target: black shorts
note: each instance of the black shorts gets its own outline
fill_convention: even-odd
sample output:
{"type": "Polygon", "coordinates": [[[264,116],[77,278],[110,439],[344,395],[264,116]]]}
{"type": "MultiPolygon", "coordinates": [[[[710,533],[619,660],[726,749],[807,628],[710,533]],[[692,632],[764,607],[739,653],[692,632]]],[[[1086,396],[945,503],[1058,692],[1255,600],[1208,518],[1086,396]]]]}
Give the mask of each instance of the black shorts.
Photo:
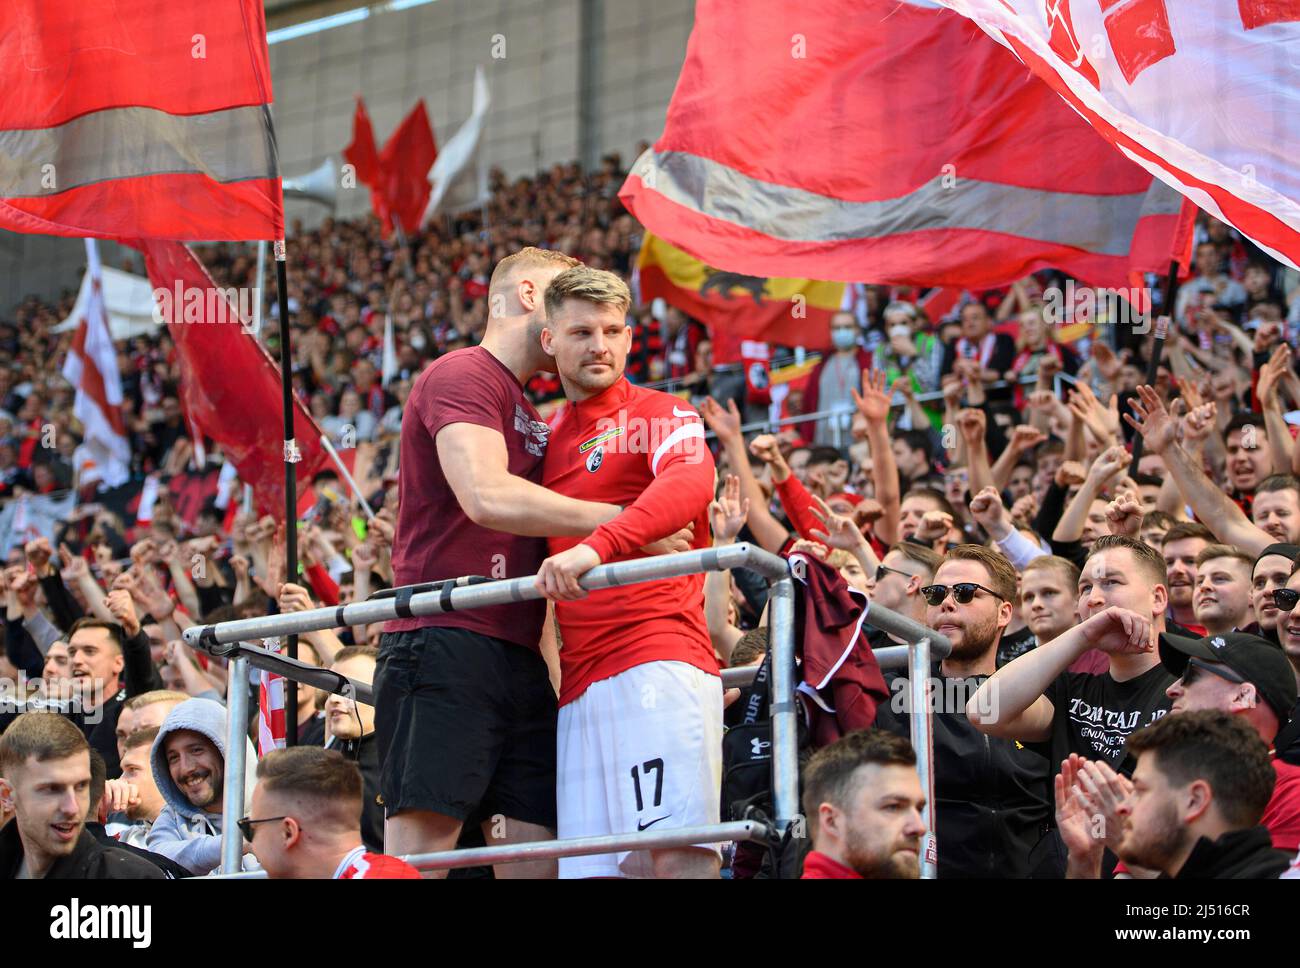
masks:
{"type": "Polygon", "coordinates": [[[537,653],[516,644],[459,628],[428,627],[382,635],[375,681],[376,725],[383,802],[388,816],[407,810],[425,810],[476,823],[495,816],[556,828],[556,742],[557,700],[545,662],[537,653]]]}

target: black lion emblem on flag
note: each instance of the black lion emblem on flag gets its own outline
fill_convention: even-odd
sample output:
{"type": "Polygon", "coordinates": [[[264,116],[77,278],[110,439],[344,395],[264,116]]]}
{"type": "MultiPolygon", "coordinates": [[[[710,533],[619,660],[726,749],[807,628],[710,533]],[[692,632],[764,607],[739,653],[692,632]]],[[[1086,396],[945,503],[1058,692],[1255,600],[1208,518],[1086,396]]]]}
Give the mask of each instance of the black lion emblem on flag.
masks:
{"type": "Polygon", "coordinates": [[[742,288],[751,295],[756,305],[761,305],[763,299],[767,294],[767,279],[731,272],[711,269],[706,267],[706,279],[699,289],[702,296],[712,291],[728,299],[732,298],[732,289],[742,288]]]}

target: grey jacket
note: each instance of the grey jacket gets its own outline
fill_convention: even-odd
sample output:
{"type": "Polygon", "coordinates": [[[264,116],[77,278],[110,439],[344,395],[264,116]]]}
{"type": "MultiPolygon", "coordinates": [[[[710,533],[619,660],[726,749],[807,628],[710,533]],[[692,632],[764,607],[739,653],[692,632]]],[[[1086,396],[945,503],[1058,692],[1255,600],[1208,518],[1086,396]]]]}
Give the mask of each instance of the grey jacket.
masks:
{"type": "MultiPolygon", "coordinates": [[[[151,760],[155,782],[166,804],[152,826],[146,840],[147,849],[166,856],[198,875],[208,874],[220,866],[223,816],[192,805],[172,779],[164,751],[164,742],[169,734],[182,730],[197,732],[211,740],[224,759],[226,755],[227,716],[225,707],[209,699],[195,698],[182,703],[171,711],[161,727],[152,747],[151,760]]],[[[256,776],[257,757],[251,741],[245,736],[246,751],[243,808],[247,813],[256,776]]],[[[244,855],[243,869],[256,869],[256,860],[250,855],[244,855]]]]}

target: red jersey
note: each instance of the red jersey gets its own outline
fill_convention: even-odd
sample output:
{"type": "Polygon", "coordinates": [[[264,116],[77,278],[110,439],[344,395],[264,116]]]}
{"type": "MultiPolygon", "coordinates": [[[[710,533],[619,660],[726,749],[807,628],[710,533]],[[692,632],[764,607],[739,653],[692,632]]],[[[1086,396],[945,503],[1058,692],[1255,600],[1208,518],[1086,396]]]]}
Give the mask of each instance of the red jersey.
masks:
{"type": "Polygon", "coordinates": [[[1273,764],[1276,774],[1276,781],[1274,790],[1260,823],[1268,829],[1272,838],[1274,848],[1289,851],[1300,850],[1300,767],[1288,764],[1274,757],[1273,764]]]}
{"type": "MultiPolygon", "coordinates": [[[[535,574],[547,548],[542,538],[513,535],[480,527],[465,515],[442,470],[435,437],[445,427],[460,422],[497,430],[505,440],[509,473],[539,484],[549,429],[528,401],[516,376],[482,346],[450,352],[431,363],[415,381],[406,404],[400,438],[399,508],[392,553],[394,584],[403,585],[476,574],[496,578],[535,574]]],[[[537,650],[545,615],[545,601],[536,601],[390,620],[384,631],[395,632],[430,626],[463,628],[537,650]]]]}
{"type": "MultiPolygon", "coordinates": [[[[567,405],[553,427],[546,453],[543,482],[550,489],[576,499],[621,505],[623,512],[587,537],[548,538],[551,555],[583,542],[596,551],[603,563],[646,557],[640,548],[694,522],[693,548],[706,548],[711,543],[707,509],[714,493],[715,464],[704,440],[704,427],[695,409],[676,396],[634,386],[624,378],[594,398],[567,405]]],[[[561,635],[561,705],[578,698],[590,684],[650,661],[681,661],[717,676],[718,669],[703,613],[703,573],[593,592],[581,600],[555,604],[561,635]]]]}
{"type": "Polygon", "coordinates": [[[803,870],[801,879],[863,879],[856,871],[820,852],[812,851],[805,858],[803,870]]]}
{"type": "Polygon", "coordinates": [[[364,846],[359,846],[343,858],[335,872],[333,879],[422,879],[417,869],[396,857],[367,852],[364,846]]]}

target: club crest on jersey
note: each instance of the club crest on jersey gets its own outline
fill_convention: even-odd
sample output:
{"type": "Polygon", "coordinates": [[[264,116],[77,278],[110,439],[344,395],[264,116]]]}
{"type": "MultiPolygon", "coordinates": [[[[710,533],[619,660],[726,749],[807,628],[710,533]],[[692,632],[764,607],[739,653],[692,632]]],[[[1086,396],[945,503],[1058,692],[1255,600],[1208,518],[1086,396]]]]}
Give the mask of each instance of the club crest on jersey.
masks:
{"type": "Polygon", "coordinates": [[[594,473],[599,469],[603,462],[604,456],[604,447],[597,445],[589,454],[586,460],[586,468],[590,473],[594,473]]]}
{"type": "MultiPolygon", "coordinates": [[[[623,435],[626,429],[622,426],[617,426],[601,432],[581,443],[578,448],[580,454],[585,454],[593,448],[596,448],[608,441],[623,435]]],[[[596,465],[599,466],[599,460],[596,465]]]]}

